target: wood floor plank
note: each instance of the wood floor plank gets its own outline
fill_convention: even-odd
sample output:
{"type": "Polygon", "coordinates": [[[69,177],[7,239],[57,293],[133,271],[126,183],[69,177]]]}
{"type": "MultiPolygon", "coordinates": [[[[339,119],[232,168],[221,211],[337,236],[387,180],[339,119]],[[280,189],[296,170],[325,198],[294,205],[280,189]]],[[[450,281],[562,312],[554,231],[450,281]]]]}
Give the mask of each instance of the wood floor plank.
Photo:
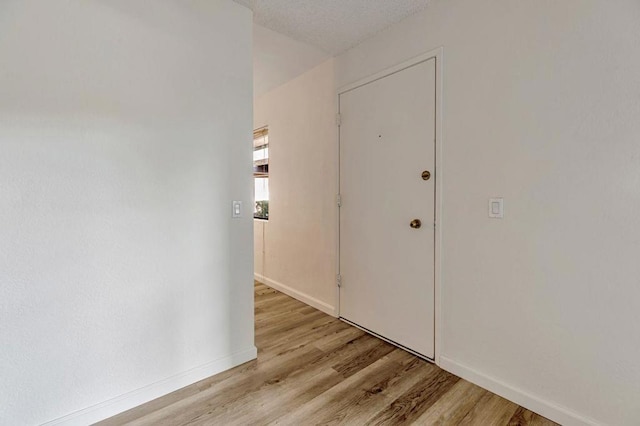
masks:
{"type": "MultiPolygon", "coordinates": [[[[431,365],[424,361],[414,357],[409,363],[397,363],[400,367],[393,376],[381,381],[360,395],[352,395],[352,400],[337,410],[326,410],[327,414],[321,424],[366,425],[379,413],[383,411],[396,399],[418,383],[425,380],[437,370],[431,365]]],[[[395,352],[406,352],[396,348],[395,352]]]]}
{"type": "Polygon", "coordinates": [[[461,379],[422,415],[415,421],[415,424],[424,425],[458,425],[478,402],[488,391],[461,379]]]}
{"type": "Polygon", "coordinates": [[[457,382],[459,378],[439,368],[435,373],[431,375],[424,381],[418,383],[412,387],[406,392],[395,400],[384,410],[379,413],[367,424],[372,425],[386,425],[409,424],[416,420],[457,382]]]}
{"type": "Polygon", "coordinates": [[[152,425],[163,421],[181,425],[192,423],[204,416],[210,416],[235,404],[244,396],[254,393],[262,389],[267,388],[296,372],[290,365],[296,365],[298,369],[316,359],[324,356],[325,354],[313,347],[306,347],[262,364],[258,361],[256,370],[245,374],[236,375],[207,389],[201,391],[197,394],[179,401],[163,409],[154,412],[132,423],[134,425],[152,425]]]}
{"type": "Polygon", "coordinates": [[[327,424],[327,417],[331,417],[338,411],[351,404],[357,404],[362,398],[373,397],[378,393],[374,390],[380,387],[379,383],[387,380],[404,367],[388,358],[382,358],[341,382],[308,403],[301,406],[273,422],[274,425],[314,424],[327,424]]]}
{"type": "Polygon", "coordinates": [[[396,349],[394,346],[386,342],[381,341],[369,350],[348,358],[337,363],[331,366],[333,369],[342,374],[343,377],[349,377],[369,365],[396,349]]]}
{"type": "Polygon", "coordinates": [[[519,406],[509,401],[494,394],[487,392],[478,402],[459,424],[461,425],[488,426],[501,426],[508,425],[510,420],[519,406]]]}
{"type": "Polygon", "coordinates": [[[377,338],[264,285],[255,282],[255,318],[258,359],[189,386],[101,422],[100,426],[133,425],[141,426],[162,425],[178,426],[223,425],[237,426],[274,424],[295,425],[333,424],[338,425],[447,425],[554,426],[555,423],[467,382],[377,338]]]}
{"type": "Polygon", "coordinates": [[[256,339],[260,338],[264,340],[263,345],[268,347],[276,345],[286,340],[292,340],[297,336],[308,332],[336,320],[320,312],[318,312],[304,321],[303,323],[299,317],[297,320],[289,321],[284,324],[270,324],[258,333],[256,333],[256,339]]]}
{"type": "Polygon", "coordinates": [[[507,426],[553,426],[557,424],[545,418],[522,407],[518,407],[518,408],[510,420],[507,426]]]}
{"type": "Polygon", "coordinates": [[[299,313],[296,318],[283,318],[282,320],[289,320],[297,322],[299,325],[293,329],[283,328],[270,328],[270,333],[260,333],[260,339],[263,339],[263,348],[273,347],[283,343],[290,343],[294,337],[301,339],[307,337],[320,336],[323,333],[331,334],[335,331],[344,330],[350,328],[346,324],[331,317],[325,316],[309,316],[305,318],[299,313]],[[325,330],[328,326],[329,331],[325,330]]]}
{"type": "MultiPolygon", "coordinates": [[[[249,405],[254,406],[262,400],[273,399],[274,394],[278,394],[278,404],[282,405],[285,400],[287,409],[283,414],[291,409],[291,401],[284,399],[283,394],[301,392],[303,396],[295,400],[299,404],[325,391],[325,386],[330,381],[325,381],[315,385],[305,392],[302,383],[306,381],[313,382],[315,375],[332,373],[330,379],[340,378],[335,382],[343,382],[344,376],[330,367],[338,360],[351,359],[359,359],[363,353],[371,352],[383,342],[366,334],[362,339],[367,339],[367,344],[341,346],[334,351],[322,352],[322,354],[299,363],[294,368],[296,360],[292,360],[287,363],[290,370],[287,377],[275,376],[260,387],[252,390],[239,398],[235,399],[227,397],[226,402],[210,410],[187,423],[188,425],[214,424],[223,418],[225,425],[230,417],[235,418],[237,411],[249,405]],[[233,417],[228,414],[233,413],[233,417]]],[[[259,416],[260,425],[266,419],[278,418],[271,413],[266,414],[261,404],[259,413],[252,411],[250,417],[253,425],[259,416]]]]}
{"type": "Polygon", "coordinates": [[[326,391],[342,381],[342,377],[337,373],[325,368],[317,368],[313,374],[300,375],[271,383],[269,387],[263,387],[256,391],[247,394],[231,403],[227,403],[220,405],[187,423],[191,426],[218,424],[230,425],[265,424],[287,413],[292,407],[301,405],[326,391]],[[278,395],[277,401],[273,397],[274,393],[278,395]]]}
{"type": "Polygon", "coordinates": [[[260,359],[264,361],[296,349],[306,345],[312,345],[320,350],[324,352],[331,352],[336,350],[347,343],[350,338],[353,339],[363,336],[363,331],[357,334],[349,333],[350,329],[345,329],[345,324],[337,321],[320,330],[312,330],[306,335],[298,337],[294,342],[288,340],[277,345],[266,348],[262,348],[259,353],[260,359]]]}
{"type": "Polygon", "coordinates": [[[274,399],[272,394],[263,395],[263,397],[256,402],[247,405],[240,410],[234,412],[232,416],[225,420],[225,424],[231,426],[235,425],[242,426],[250,424],[258,424],[265,425],[285,415],[294,407],[301,406],[341,382],[344,379],[337,373],[329,369],[321,369],[317,375],[309,377],[302,377],[299,381],[291,383],[287,386],[277,389],[279,399],[274,399]],[[256,412],[256,403],[259,408],[256,412]]]}
{"type": "Polygon", "coordinates": [[[331,335],[327,335],[322,338],[318,339],[313,342],[313,345],[324,351],[331,351],[337,349],[337,348],[366,334],[365,332],[357,328],[346,325],[348,326],[331,335]]]}

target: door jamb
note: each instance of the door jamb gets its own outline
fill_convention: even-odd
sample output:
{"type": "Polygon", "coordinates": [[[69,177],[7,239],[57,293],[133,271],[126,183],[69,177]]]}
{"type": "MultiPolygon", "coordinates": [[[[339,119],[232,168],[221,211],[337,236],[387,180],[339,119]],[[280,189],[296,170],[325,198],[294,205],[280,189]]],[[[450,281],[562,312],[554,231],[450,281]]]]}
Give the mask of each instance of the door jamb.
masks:
{"type": "MultiPolygon", "coordinates": [[[[440,365],[440,358],[442,350],[442,229],[443,217],[442,213],[443,183],[443,94],[444,48],[440,47],[388,68],[352,83],[339,88],[336,95],[336,104],[337,118],[340,113],[340,95],[367,84],[434,58],[436,62],[435,113],[435,187],[434,272],[434,359],[436,365],[440,365]]],[[[340,208],[336,201],[337,217],[337,239],[336,280],[340,273],[340,208]]],[[[339,120],[337,120],[337,187],[336,194],[340,194],[340,127],[339,120]]],[[[336,316],[340,318],[340,289],[336,284],[336,316]]]]}

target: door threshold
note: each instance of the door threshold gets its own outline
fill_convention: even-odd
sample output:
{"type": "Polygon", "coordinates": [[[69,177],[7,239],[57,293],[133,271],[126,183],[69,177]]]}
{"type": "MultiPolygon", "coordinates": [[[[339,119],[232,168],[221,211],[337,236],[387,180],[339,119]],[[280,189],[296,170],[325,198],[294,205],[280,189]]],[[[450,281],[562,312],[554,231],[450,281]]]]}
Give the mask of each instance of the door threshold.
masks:
{"type": "Polygon", "coordinates": [[[428,357],[389,339],[361,326],[342,317],[339,317],[340,320],[363,331],[399,348],[430,363],[435,364],[434,359],[428,357]]]}

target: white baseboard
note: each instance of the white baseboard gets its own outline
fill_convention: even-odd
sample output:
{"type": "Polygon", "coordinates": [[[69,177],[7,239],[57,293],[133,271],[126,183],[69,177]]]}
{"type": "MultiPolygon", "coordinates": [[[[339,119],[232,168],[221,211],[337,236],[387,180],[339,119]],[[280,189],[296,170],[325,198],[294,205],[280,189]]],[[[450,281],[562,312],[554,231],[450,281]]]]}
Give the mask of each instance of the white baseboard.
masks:
{"type": "Polygon", "coordinates": [[[528,393],[477,371],[472,368],[457,362],[441,355],[439,365],[443,369],[496,394],[525,408],[543,416],[564,426],[598,426],[601,424],[594,420],[579,414],[565,407],[560,406],[528,393]]]}
{"type": "Polygon", "coordinates": [[[337,312],[336,307],[330,305],[306,294],[273,280],[256,273],[254,276],[256,280],[261,282],[270,287],[298,300],[315,308],[332,316],[337,317],[337,312]]]}
{"type": "Polygon", "coordinates": [[[258,356],[256,346],[251,348],[211,362],[122,395],[57,419],[43,424],[42,426],[62,425],[67,426],[85,426],[108,418],[177,390],[254,359],[258,356]]]}

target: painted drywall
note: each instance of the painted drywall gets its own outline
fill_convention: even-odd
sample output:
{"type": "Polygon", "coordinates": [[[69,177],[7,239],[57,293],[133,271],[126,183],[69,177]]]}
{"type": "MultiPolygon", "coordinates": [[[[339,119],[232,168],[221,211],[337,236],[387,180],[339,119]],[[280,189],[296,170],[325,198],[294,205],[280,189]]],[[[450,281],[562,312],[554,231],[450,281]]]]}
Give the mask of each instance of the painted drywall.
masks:
{"type": "Polygon", "coordinates": [[[253,344],[252,217],[231,220],[231,200],[252,204],[251,152],[252,108],[251,12],[230,0],[156,1],[151,5],[127,0],[46,2],[35,0],[10,0],[0,3],[0,315],[0,425],[33,425],[58,419],[65,424],[87,424],[256,356],[253,344]]]}
{"type": "Polygon", "coordinates": [[[596,423],[622,425],[637,424],[640,413],[640,347],[637,324],[640,319],[640,263],[637,259],[640,251],[640,81],[637,74],[640,67],[640,4],[636,0],[492,1],[435,0],[428,8],[335,59],[339,87],[435,48],[444,46],[443,168],[437,178],[443,180],[442,338],[441,365],[566,424],[596,423]],[[488,219],[487,201],[492,196],[505,197],[505,219],[488,219]]]}
{"type": "Polygon", "coordinates": [[[336,146],[334,60],[330,59],[312,70],[256,99],[254,106],[254,127],[269,126],[270,178],[270,216],[268,221],[256,220],[254,225],[255,243],[255,270],[257,278],[274,287],[329,313],[334,313],[336,304],[335,264],[337,213],[335,202],[337,182],[336,146]]]}
{"type": "Polygon", "coordinates": [[[275,88],[289,81],[314,68],[327,60],[331,55],[323,50],[291,38],[256,24],[253,27],[254,97],[258,98],[275,88]]]}

